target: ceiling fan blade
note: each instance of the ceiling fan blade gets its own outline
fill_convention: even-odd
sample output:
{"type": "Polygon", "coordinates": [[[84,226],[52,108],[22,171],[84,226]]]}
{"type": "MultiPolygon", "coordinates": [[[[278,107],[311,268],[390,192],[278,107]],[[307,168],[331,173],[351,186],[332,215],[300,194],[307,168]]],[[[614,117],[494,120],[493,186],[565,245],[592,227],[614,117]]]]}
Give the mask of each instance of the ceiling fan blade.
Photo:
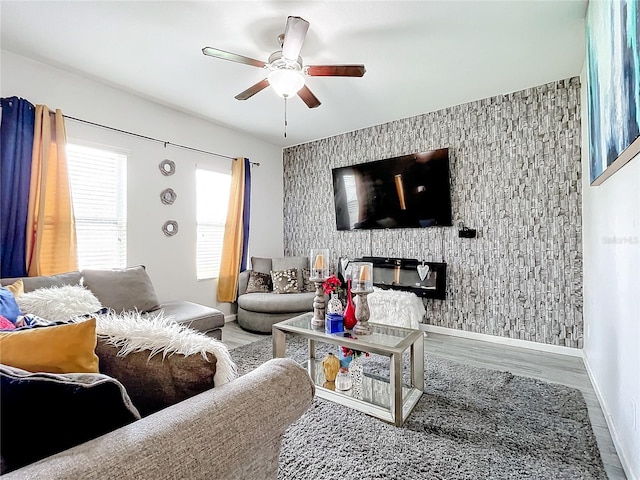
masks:
{"type": "Polygon", "coordinates": [[[304,102],[309,108],[315,108],[322,104],[321,103],[310,90],[305,84],[297,93],[297,94],[304,102]]]}
{"type": "Polygon", "coordinates": [[[309,22],[308,22],[300,17],[289,16],[287,20],[282,51],[282,56],[287,59],[293,61],[297,61],[309,27],[309,22]]]}
{"type": "Polygon", "coordinates": [[[240,55],[224,51],[210,47],[204,47],[202,50],[203,54],[213,57],[236,62],[258,67],[261,68],[265,66],[265,62],[254,59],[240,55]]]}
{"type": "Polygon", "coordinates": [[[267,79],[264,79],[259,82],[255,84],[239,94],[234,97],[238,100],[246,100],[262,90],[269,86],[269,83],[267,79]]]}
{"type": "Polygon", "coordinates": [[[355,77],[361,77],[365,74],[366,70],[364,65],[312,65],[310,66],[306,66],[304,70],[307,75],[312,76],[332,76],[355,77]]]}

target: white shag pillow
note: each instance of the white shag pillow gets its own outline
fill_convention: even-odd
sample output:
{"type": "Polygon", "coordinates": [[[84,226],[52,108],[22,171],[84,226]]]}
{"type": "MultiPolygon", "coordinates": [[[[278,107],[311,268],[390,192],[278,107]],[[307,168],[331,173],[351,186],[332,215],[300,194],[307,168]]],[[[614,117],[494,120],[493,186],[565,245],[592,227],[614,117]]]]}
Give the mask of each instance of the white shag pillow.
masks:
{"type": "Polygon", "coordinates": [[[374,287],[374,291],[366,297],[370,311],[370,322],[415,329],[419,329],[419,325],[422,321],[426,313],[422,300],[412,292],[392,290],[386,290],[374,287]]]}
{"type": "Polygon", "coordinates": [[[20,295],[16,300],[21,311],[25,314],[32,314],[47,320],[56,321],[69,321],[72,317],[95,313],[103,308],[100,302],[90,290],[83,286],[77,285],[65,285],[63,286],[54,286],[46,288],[42,288],[20,295]]]}
{"type": "Polygon", "coordinates": [[[175,354],[181,354],[185,356],[200,354],[206,361],[208,353],[216,357],[216,370],[214,376],[215,387],[224,385],[237,377],[237,368],[231,357],[227,346],[219,340],[207,336],[184,325],[173,321],[172,317],[165,317],[162,312],[155,314],[143,314],[137,311],[129,311],[118,314],[112,313],[96,315],[96,332],[98,336],[106,339],[108,343],[119,348],[118,356],[125,356],[130,353],[149,351],[149,357],[159,354],[165,357],[175,354]]]}

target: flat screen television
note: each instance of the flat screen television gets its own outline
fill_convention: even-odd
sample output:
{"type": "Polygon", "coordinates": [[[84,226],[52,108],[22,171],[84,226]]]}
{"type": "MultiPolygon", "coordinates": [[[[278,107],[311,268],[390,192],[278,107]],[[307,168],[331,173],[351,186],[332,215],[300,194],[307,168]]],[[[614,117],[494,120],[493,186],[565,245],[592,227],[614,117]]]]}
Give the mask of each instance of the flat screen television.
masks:
{"type": "Polygon", "coordinates": [[[452,225],[448,148],[443,148],[419,153],[332,169],[337,230],[408,228],[419,228],[452,225]]]}

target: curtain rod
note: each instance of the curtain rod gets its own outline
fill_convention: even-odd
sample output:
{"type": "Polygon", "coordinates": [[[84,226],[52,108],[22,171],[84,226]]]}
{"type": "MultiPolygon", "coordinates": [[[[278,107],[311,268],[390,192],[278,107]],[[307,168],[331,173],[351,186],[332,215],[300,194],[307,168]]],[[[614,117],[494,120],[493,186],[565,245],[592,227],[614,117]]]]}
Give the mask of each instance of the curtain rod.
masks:
{"type": "MultiPolygon", "coordinates": [[[[163,144],[165,148],[169,145],[180,148],[205,154],[236,160],[236,158],[230,156],[208,151],[170,142],[124,130],[108,126],[63,114],[64,118],[87,124],[129,135],[163,144]]],[[[260,162],[253,162],[249,161],[250,165],[255,166],[260,166],[260,162]]]]}

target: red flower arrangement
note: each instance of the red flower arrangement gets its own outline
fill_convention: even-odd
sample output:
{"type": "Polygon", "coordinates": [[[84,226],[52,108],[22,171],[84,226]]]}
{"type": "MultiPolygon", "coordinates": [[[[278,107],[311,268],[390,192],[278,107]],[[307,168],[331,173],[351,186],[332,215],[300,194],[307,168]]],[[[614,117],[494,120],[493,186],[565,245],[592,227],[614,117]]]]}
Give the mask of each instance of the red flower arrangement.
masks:
{"type": "Polygon", "coordinates": [[[340,293],[342,289],[341,287],[342,283],[335,275],[332,275],[326,279],[323,283],[323,289],[325,294],[328,295],[332,293],[340,293]]]}

